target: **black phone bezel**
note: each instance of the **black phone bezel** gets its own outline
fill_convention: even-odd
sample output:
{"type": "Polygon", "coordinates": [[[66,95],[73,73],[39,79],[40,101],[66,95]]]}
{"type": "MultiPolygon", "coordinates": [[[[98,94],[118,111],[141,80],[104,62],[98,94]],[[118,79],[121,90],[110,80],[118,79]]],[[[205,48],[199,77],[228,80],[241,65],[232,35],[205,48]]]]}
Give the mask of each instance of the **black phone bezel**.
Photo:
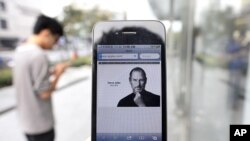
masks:
{"type": "MultiPolygon", "coordinates": [[[[164,38],[162,39],[164,43],[160,43],[161,45],[161,60],[162,82],[162,97],[161,95],[162,101],[162,141],[166,141],[167,139],[167,84],[166,73],[167,75],[166,66],[166,37],[165,28],[162,24],[164,31],[164,38]]],[[[93,49],[92,64],[92,102],[91,107],[92,105],[91,114],[91,141],[96,141],[96,126],[97,126],[96,122],[97,116],[96,118],[97,112],[97,86],[97,45],[99,44],[95,44],[95,36],[93,31],[93,41],[92,45],[93,49]]],[[[122,36],[122,34],[118,33],[120,34],[115,34],[118,36],[122,36]]],[[[132,44],[136,44],[139,45],[136,42],[132,44]]],[[[154,44],[160,44],[156,42],[155,42],[154,44]]],[[[127,44],[130,45],[131,45],[131,43],[127,44]]]]}

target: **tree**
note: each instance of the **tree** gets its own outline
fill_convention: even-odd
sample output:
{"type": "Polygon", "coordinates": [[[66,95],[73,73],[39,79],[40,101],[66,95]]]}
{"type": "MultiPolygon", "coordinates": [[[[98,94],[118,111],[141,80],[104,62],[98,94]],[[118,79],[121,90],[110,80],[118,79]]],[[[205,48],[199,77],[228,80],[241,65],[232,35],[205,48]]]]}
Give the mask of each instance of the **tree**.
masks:
{"type": "Polygon", "coordinates": [[[113,13],[112,13],[108,11],[99,9],[98,7],[94,7],[94,8],[89,10],[85,9],[80,9],[73,5],[66,6],[63,12],[62,21],[65,28],[65,31],[67,35],[76,36],[88,36],[91,32],[94,25],[96,23],[99,21],[102,21],[109,20],[113,17],[113,13]]]}

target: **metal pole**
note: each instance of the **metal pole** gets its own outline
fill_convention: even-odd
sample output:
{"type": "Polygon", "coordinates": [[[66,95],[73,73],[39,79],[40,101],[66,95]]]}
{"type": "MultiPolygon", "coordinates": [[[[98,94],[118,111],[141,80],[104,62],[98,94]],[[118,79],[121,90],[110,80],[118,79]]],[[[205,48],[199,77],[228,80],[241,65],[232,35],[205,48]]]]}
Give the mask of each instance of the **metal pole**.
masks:
{"type": "Polygon", "coordinates": [[[187,1],[182,1],[184,2],[182,10],[184,11],[182,16],[183,28],[182,42],[181,57],[181,63],[180,84],[181,82],[180,87],[181,91],[180,96],[181,103],[183,103],[182,107],[183,109],[184,115],[186,118],[185,123],[186,131],[185,129],[184,140],[187,141],[191,141],[192,129],[192,105],[192,65],[193,67],[192,60],[193,56],[192,58],[193,41],[192,43],[194,24],[194,18],[195,0],[185,0],[187,1]]]}

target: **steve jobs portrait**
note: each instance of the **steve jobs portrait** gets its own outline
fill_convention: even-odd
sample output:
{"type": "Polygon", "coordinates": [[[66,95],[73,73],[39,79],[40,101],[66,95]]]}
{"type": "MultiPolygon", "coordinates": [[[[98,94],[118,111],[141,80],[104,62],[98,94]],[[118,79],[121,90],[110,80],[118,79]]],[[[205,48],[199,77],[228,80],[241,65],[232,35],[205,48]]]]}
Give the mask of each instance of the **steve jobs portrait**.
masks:
{"type": "Polygon", "coordinates": [[[145,90],[145,87],[147,82],[147,78],[146,73],[143,69],[139,67],[136,67],[132,69],[129,74],[129,82],[131,86],[133,92],[120,100],[117,106],[118,107],[159,107],[160,105],[160,96],[145,90]]]}

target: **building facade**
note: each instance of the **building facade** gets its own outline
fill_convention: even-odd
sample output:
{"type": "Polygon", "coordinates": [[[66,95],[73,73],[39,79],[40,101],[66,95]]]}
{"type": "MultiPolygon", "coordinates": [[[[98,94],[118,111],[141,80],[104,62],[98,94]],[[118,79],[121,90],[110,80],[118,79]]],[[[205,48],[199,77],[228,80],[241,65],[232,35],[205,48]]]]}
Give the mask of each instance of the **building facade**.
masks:
{"type": "Polygon", "coordinates": [[[32,32],[32,27],[34,23],[36,18],[39,14],[39,10],[35,9],[34,8],[25,6],[25,3],[21,4],[16,2],[17,1],[9,0],[0,0],[0,48],[11,49],[13,49],[19,41],[25,40],[32,32]]]}

